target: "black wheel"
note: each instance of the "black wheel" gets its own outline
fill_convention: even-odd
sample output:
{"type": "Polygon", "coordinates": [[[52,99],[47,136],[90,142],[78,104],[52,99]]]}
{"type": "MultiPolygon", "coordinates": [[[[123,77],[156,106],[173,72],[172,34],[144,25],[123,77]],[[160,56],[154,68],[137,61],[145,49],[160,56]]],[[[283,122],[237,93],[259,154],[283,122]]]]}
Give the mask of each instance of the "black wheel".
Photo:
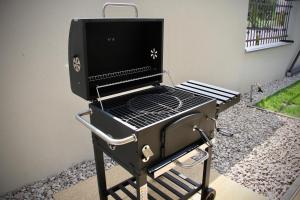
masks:
{"type": "Polygon", "coordinates": [[[214,189],[210,188],[209,188],[205,191],[206,197],[204,197],[204,200],[214,200],[216,195],[216,191],[214,189]]]}

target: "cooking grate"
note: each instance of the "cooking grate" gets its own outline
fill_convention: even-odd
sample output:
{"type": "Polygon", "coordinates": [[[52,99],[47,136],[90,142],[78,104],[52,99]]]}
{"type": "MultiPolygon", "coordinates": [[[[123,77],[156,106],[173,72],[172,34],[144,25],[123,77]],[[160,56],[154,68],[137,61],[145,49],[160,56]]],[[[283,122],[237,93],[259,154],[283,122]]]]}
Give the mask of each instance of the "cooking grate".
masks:
{"type": "Polygon", "coordinates": [[[145,95],[141,95],[129,100],[127,104],[130,110],[137,113],[144,114],[166,114],[173,111],[177,111],[182,105],[182,102],[178,97],[170,95],[164,94],[147,94],[145,95]]]}
{"type": "Polygon", "coordinates": [[[177,89],[172,88],[168,87],[162,87],[164,88],[163,92],[152,92],[148,94],[139,95],[118,106],[113,107],[105,110],[107,112],[127,123],[137,128],[141,128],[147,126],[164,119],[185,111],[194,107],[195,107],[212,100],[206,97],[197,95],[177,89]]]}

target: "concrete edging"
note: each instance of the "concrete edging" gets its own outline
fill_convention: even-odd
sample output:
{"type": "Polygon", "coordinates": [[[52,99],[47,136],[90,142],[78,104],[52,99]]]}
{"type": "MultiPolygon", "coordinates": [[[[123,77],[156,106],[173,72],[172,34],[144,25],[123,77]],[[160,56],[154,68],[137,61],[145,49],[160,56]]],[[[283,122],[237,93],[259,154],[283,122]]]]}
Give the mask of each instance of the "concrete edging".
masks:
{"type": "Polygon", "coordinates": [[[298,193],[300,193],[300,175],[293,183],[287,191],[283,196],[281,199],[284,200],[294,200],[292,199],[297,200],[295,199],[298,193]]]}

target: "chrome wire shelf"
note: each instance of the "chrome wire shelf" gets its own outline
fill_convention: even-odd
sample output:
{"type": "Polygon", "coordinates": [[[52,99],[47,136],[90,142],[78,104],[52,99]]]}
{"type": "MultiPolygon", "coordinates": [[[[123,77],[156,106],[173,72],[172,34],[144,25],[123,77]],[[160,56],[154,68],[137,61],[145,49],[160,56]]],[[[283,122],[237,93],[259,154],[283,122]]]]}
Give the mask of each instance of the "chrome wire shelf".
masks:
{"type": "Polygon", "coordinates": [[[88,78],[89,82],[97,81],[102,80],[115,78],[125,76],[141,73],[146,72],[151,70],[151,66],[145,66],[145,67],[130,69],[131,70],[126,70],[115,72],[103,74],[93,76],[89,76],[88,78]]]}
{"type": "Polygon", "coordinates": [[[165,73],[167,74],[169,79],[173,86],[175,86],[173,81],[168,71],[164,70],[164,71],[160,73],[154,74],[149,75],[136,78],[129,79],[116,82],[114,82],[102,85],[97,85],[96,88],[97,93],[98,97],[98,99],[100,103],[102,110],[104,110],[103,103],[102,105],[101,95],[99,91],[99,89],[112,86],[118,85],[131,82],[145,79],[159,76],[163,76],[165,73]]]}
{"type": "Polygon", "coordinates": [[[118,106],[113,106],[110,108],[104,110],[109,113],[127,123],[137,128],[141,128],[185,111],[194,107],[199,106],[207,102],[212,100],[206,97],[197,95],[177,89],[171,88],[172,87],[162,86],[166,90],[163,92],[151,93],[135,97],[122,104],[118,106]]]}
{"type": "Polygon", "coordinates": [[[164,94],[147,94],[145,95],[141,95],[129,100],[127,104],[130,110],[137,113],[146,114],[161,114],[168,113],[171,111],[178,111],[178,109],[182,106],[182,102],[178,97],[170,95],[164,94]]]}

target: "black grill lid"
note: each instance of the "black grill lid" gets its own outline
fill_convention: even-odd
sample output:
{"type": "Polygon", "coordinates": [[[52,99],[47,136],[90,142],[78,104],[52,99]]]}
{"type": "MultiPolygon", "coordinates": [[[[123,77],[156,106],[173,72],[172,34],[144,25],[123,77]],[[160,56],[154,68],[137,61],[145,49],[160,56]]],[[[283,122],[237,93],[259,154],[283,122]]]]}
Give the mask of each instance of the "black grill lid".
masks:
{"type": "Polygon", "coordinates": [[[86,100],[92,100],[98,98],[97,87],[101,97],[145,86],[157,84],[162,82],[163,42],[163,19],[77,19],[72,21],[69,36],[69,67],[71,86],[73,92],[86,100]]]}

